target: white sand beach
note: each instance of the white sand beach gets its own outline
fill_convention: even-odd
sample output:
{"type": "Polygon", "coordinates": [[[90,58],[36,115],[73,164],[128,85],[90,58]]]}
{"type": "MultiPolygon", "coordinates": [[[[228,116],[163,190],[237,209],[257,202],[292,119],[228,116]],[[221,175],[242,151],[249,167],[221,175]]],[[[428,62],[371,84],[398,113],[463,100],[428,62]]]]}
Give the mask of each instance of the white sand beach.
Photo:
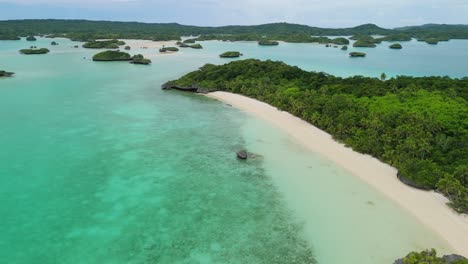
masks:
{"type": "Polygon", "coordinates": [[[397,170],[390,166],[368,155],[358,153],[340,143],[336,142],[330,135],[314,126],[286,112],[277,109],[267,104],[241,95],[224,92],[213,92],[206,96],[219,100],[265,120],[283,130],[299,143],[311,150],[322,155],[350,172],[395,202],[402,208],[414,215],[419,221],[439,235],[452,247],[455,253],[468,256],[468,216],[458,214],[446,205],[447,199],[443,196],[435,192],[418,190],[401,183],[396,176],[397,170]]]}

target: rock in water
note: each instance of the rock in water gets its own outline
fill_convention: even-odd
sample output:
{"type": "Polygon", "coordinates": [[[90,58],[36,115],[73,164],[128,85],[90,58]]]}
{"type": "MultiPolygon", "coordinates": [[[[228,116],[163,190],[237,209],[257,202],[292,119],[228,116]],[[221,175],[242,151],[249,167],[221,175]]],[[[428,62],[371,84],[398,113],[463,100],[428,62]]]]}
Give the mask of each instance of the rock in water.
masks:
{"type": "Polygon", "coordinates": [[[238,158],[241,159],[245,160],[246,158],[247,160],[248,155],[246,151],[242,150],[243,151],[239,151],[236,153],[238,158]]]}

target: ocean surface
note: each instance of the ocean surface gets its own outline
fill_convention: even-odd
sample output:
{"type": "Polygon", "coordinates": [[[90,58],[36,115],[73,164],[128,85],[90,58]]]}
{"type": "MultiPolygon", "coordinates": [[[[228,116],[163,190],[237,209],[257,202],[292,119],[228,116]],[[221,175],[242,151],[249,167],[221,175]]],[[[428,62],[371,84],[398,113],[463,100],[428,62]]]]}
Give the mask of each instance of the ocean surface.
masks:
{"type": "Polygon", "coordinates": [[[160,85],[208,63],[222,64],[229,61],[217,58],[222,51],[239,50],[248,58],[281,60],[308,70],[323,71],[340,76],[361,75],[378,77],[383,71],[388,75],[445,75],[462,78],[468,68],[468,41],[454,40],[433,46],[415,41],[403,44],[403,50],[390,50],[385,43],[374,49],[366,49],[368,58],[351,60],[344,51],[315,44],[282,44],[277,47],[260,47],[254,43],[202,42],[203,50],[182,49],[178,54],[159,55],[156,49],[135,49],[131,54],[142,53],[154,60],[151,66],[132,65],[125,62],[100,63],[89,60],[96,51],[72,47],[81,44],[63,39],[54,39],[61,45],[50,46],[51,39],[40,39],[32,45],[52,49],[48,55],[20,55],[17,51],[33,44],[25,41],[0,41],[0,69],[16,72],[15,77],[0,79],[0,263],[100,263],[270,263],[316,263],[331,264],[354,263],[366,264],[389,263],[411,251],[434,247],[443,253],[450,251],[445,242],[423,226],[413,217],[351,174],[319,155],[303,148],[280,130],[257,118],[217,101],[202,96],[161,90],[160,85]],[[236,159],[235,152],[244,148],[256,153],[256,158],[243,162],[236,159]],[[297,188],[311,190],[308,199],[295,195],[297,188]],[[313,215],[305,218],[300,207],[313,208],[313,215]]]}

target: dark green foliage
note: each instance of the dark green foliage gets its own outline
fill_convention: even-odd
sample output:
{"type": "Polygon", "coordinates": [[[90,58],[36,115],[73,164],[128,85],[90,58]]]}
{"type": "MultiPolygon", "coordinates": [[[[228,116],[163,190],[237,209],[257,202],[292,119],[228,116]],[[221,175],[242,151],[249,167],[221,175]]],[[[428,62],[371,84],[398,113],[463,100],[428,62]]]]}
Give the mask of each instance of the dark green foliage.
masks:
{"type": "Polygon", "coordinates": [[[37,39],[33,36],[29,36],[25,39],[28,41],[36,41],[37,39]]]}
{"type": "Polygon", "coordinates": [[[125,42],[117,40],[118,39],[112,39],[114,40],[98,41],[91,41],[87,42],[84,44],[83,45],[84,48],[97,49],[118,49],[120,45],[125,45],[125,42]]]}
{"type": "Polygon", "coordinates": [[[364,47],[373,48],[377,46],[375,44],[374,41],[362,40],[361,40],[362,39],[358,40],[353,44],[353,47],[364,47]]]}
{"type": "Polygon", "coordinates": [[[222,58],[233,58],[240,57],[242,54],[240,52],[234,51],[227,51],[229,52],[225,52],[219,55],[222,58]]]}
{"type": "Polygon", "coordinates": [[[59,45],[57,42],[53,41],[52,40],[51,45],[54,46],[59,45]]]}
{"type": "Polygon", "coordinates": [[[337,38],[336,38],[331,41],[333,44],[340,45],[346,45],[350,44],[349,40],[345,38],[341,37],[337,38]]]}
{"type": "Polygon", "coordinates": [[[4,34],[0,33],[0,40],[21,40],[21,38],[14,34],[4,34]]]}
{"type": "Polygon", "coordinates": [[[402,49],[402,45],[398,43],[396,43],[391,45],[388,47],[391,49],[402,49]]]}
{"type": "Polygon", "coordinates": [[[0,77],[11,77],[11,76],[15,74],[12,72],[7,72],[3,70],[0,70],[0,77]]]}
{"type": "Polygon", "coordinates": [[[131,60],[131,55],[125,52],[116,51],[112,51],[108,50],[110,51],[104,51],[97,54],[92,57],[93,61],[127,61],[131,60]]]}
{"type": "Polygon", "coordinates": [[[440,41],[451,39],[468,39],[468,26],[458,25],[427,25],[415,27],[393,29],[385,29],[372,24],[361,25],[356,27],[336,29],[312,27],[304,25],[284,23],[276,23],[252,26],[199,27],[182,25],[174,23],[153,23],[119,22],[76,20],[18,20],[0,21],[0,30],[2,36],[23,36],[41,34],[53,37],[65,37],[79,41],[87,41],[99,39],[145,39],[158,41],[179,40],[181,36],[194,35],[201,35],[200,40],[208,40],[213,39],[231,41],[243,40],[258,41],[266,38],[294,42],[301,42],[308,43],[312,42],[323,43],[334,43],[330,41],[326,42],[323,37],[310,37],[313,36],[328,36],[367,35],[382,35],[389,36],[388,40],[403,41],[408,36],[420,39],[436,38],[440,41]]]}
{"type": "Polygon", "coordinates": [[[183,41],[183,43],[190,44],[191,44],[195,43],[196,39],[187,39],[183,41]]]}
{"type": "Polygon", "coordinates": [[[169,52],[167,51],[172,52],[176,52],[180,50],[176,47],[164,47],[158,50],[161,52],[169,52]]]}
{"type": "Polygon", "coordinates": [[[126,50],[130,50],[132,48],[129,46],[125,46],[124,50],[125,49],[126,50]]]}
{"type": "Polygon", "coordinates": [[[419,252],[411,252],[403,258],[403,264],[468,264],[468,260],[462,256],[458,255],[447,255],[442,257],[438,257],[435,249],[430,249],[432,250],[427,250],[419,252]]]}
{"type": "Polygon", "coordinates": [[[438,44],[439,40],[435,38],[428,38],[430,39],[425,39],[425,42],[428,44],[434,45],[438,44]]]}
{"type": "Polygon", "coordinates": [[[198,44],[195,44],[188,46],[193,49],[203,49],[202,45],[198,44]]]}
{"type": "Polygon", "coordinates": [[[259,45],[264,46],[275,46],[279,45],[279,42],[278,41],[264,40],[260,40],[258,43],[259,45]]]}
{"type": "Polygon", "coordinates": [[[366,55],[366,53],[360,52],[352,52],[348,55],[351,57],[365,57],[366,55]]]}
{"type": "Polygon", "coordinates": [[[342,50],[346,50],[344,51],[348,50],[348,46],[344,46],[340,49],[342,50]]]}
{"type": "Polygon", "coordinates": [[[396,34],[392,34],[378,39],[381,41],[388,41],[392,42],[397,41],[411,41],[412,37],[410,35],[403,33],[398,33],[396,34]]]}
{"type": "Polygon", "coordinates": [[[139,64],[146,65],[151,64],[151,60],[149,59],[144,58],[144,56],[140,54],[136,55],[134,55],[131,59],[130,63],[135,64],[139,64]]]}
{"type": "Polygon", "coordinates": [[[29,49],[23,49],[19,51],[21,52],[19,53],[28,55],[41,54],[46,54],[50,52],[49,49],[45,48],[35,49],[37,48],[31,48],[29,49]]]}
{"type": "Polygon", "coordinates": [[[408,77],[402,76],[384,81],[378,78],[370,78],[358,76],[347,78],[336,77],[322,73],[309,72],[279,62],[251,60],[241,60],[218,66],[207,64],[197,71],[188,74],[173,83],[182,86],[197,85],[204,88],[218,89],[241,94],[263,101],[297,116],[332,134],[335,138],[359,152],[369,154],[397,168],[402,177],[422,187],[436,188],[451,199],[451,205],[460,212],[467,212],[468,139],[468,78],[456,79],[445,77],[408,77]]]}

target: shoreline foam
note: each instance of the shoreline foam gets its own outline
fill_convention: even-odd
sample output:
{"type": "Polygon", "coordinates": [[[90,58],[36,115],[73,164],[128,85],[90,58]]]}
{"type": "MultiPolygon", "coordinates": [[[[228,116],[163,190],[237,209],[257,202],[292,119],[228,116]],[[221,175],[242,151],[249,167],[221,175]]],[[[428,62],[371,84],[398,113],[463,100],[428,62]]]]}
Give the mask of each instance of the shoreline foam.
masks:
{"type": "Polygon", "coordinates": [[[356,152],[333,139],[331,135],[304,121],[290,114],[265,103],[237,94],[225,92],[214,92],[207,94],[208,97],[219,100],[267,121],[286,132],[299,143],[308,149],[320,154],[339,165],[395,202],[401,207],[413,215],[422,223],[441,237],[452,247],[455,253],[468,256],[468,216],[458,214],[446,205],[447,199],[443,196],[433,191],[423,191],[412,188],[400,182],[397,178],[397,170],[373,157],[356,152]]]}

